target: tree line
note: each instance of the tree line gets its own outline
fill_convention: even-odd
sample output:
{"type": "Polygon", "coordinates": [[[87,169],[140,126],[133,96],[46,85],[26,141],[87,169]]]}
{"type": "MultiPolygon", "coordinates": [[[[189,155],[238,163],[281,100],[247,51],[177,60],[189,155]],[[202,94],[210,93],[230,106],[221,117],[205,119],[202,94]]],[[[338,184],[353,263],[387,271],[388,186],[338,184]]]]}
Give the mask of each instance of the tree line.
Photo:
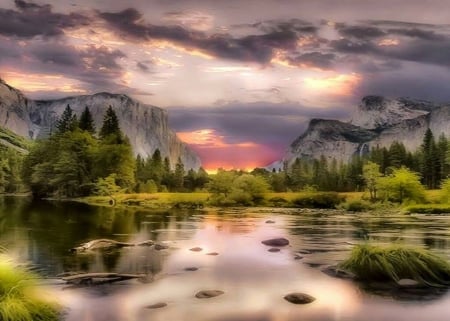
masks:
{"type": "Polygon", "coordinates": [[[283,168],[277,171],[269,171],[263,168],[256,168],[250,173],[238,170],[226,171],[220,169],[216,175],[210,175],[202,168],[196,171],[192,169],[186,170],[180,158],[173,167],[168,157],[164,157],[158,149],[149,157],[134,156],[129,140],[121,131],[118,118],[111,106],[106,110],[101,128],[96,130],[90,109],[86,107],[79,118],[68,105],[57,122],[55,129],[48,138],[36,141],[26,156],[7,148],[0,148],[0,192],[18,192],[28,188],[37,197],[75,197],[95,194],[108,195],[118,192],[139,192],[143,193],[209,191],[221,198],[247,198],[248,203],[255,202],[264,191],[284,192],[293,191],[335,191],[339,192],[371,190],[378,178],[392,176],[399,173],[399,169],[406,169],[416,174],[421,184],[430,189],[439,188],[444,180],[450,175],[450,140],[442,134],[437,140],[429,128],[425,134],[420,148],[414,152],[408,151],[402,143],[394,142],[388,147],[376,147],[364,156],[356,155],[348,162],[339,162],[334,159],[328,160],[323,156],[318,159],[297,158],[291,165],[285,164],[283,168]],[[255,191],[250,197],[246,192],[250,190],[255,191]]]}

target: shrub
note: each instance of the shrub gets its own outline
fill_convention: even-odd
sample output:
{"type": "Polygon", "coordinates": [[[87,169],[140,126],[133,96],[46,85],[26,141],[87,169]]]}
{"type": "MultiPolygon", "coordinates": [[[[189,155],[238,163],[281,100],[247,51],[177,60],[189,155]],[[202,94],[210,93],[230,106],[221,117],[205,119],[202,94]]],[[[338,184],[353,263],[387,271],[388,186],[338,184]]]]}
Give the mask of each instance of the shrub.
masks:
{"type": "Polygon", "coordinates": [[[359,212],[367,211],[373,209],[373,205],[369,202],[364,200],[355,200],[351,201],[348,201],[342,204],[341,205],[342,208],[348,211],[359,212]]]}
{"type": "Polygon", "coordinates": [[[319,192],[315,193],[307,193],[296,198],[291,201],[296,207],[313,208],[323,208],[325,209],[334,208],[338,205],[345,200],[345,197],[341,196],[336,192],[319,192]]]}
{"type": "Polygon", "coordinates": [[[425,250],[399,246],[395,245],[387,247],[381,247],[365,244],[355,246],[349,259],[340,264],[340,267],[355,274],[359,279],[367,281],[392,281],[396,282],[402,279],[413,279],[421,283],[431,286],[446,286],[450,285],[450,264],[443,259],[425,250]]]}

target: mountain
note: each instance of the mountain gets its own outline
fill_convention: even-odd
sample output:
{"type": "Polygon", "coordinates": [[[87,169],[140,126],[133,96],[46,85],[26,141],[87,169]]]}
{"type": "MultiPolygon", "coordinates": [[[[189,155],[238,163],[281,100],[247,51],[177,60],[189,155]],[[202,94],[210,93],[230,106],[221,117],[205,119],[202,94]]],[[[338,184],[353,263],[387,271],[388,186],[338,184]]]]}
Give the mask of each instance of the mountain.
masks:
{"type": "Polygon", "coordinates": [[[379,96],[365,96],[357,107],[348,123],[336,120],[316,119],[311,120],[305,132],[292,143],[282,160],[269,165],[269,168],[279,168],[286,161],[289,165],[297,158],[319,158],[323,155],[329,160],[333,159],[346,162],[354,155],[368,153],[373,147],[388,147],[395,141],[402,142],[408,150],[413,151],[420,147],[426,130],[430,127],[436,138],[442,134],[450,137],[450,104],[441,104],[420,100],[415,100],[407,98],[389,99],[379,96]]]}
{"type": "Polygon", "coordinates": [[[175,132],[168,127],[168,115],[166,111],[160,108],[142,103],[122,94],[100,93],[92,95],[75,96],[56,100],[31,100],[26,97],[18,90],[10,86],[0,79],[0,125],[18,135],[29,138],[34,139],[48,136],[65,107],[69,105],[79,116],[87,105],[93,116],[97,130],[101,127],[103,116],[108,106],[112,106],[119,119],[121,129],[129,139],[133,148],[135,155],[139,155],[146,157],[153,154],[156,149],[160,150],[163,157],[168,157],[173,166],[180,157],[187,169],[193,168],[198,169],[201,164],[199,157],[185,144],[178,139],[175,132]]]}

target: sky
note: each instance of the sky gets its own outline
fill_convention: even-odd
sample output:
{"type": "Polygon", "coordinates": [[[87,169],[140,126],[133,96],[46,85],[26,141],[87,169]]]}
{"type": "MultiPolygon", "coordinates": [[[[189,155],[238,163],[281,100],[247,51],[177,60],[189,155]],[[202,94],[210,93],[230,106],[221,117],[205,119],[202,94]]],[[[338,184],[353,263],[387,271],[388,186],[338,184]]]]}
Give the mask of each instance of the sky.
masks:
{"type": "Polygon", "coordinates": [[[348,119],[363,96],[376,94],[394,98],[403,96],[440,102],[450,101],[450,0],[296,0],[131,0],[127,1],[91,0],[28,1],[22,0],[0,0],[0,77],[32,98],[43,99],[94,93],[104,91],[127,94],[147,104],[168,109],[170,126],[199,154],[205,168],[250,168],[266,165],[281,158],[291,142],[305,130],[310,118],[348,119]]]}

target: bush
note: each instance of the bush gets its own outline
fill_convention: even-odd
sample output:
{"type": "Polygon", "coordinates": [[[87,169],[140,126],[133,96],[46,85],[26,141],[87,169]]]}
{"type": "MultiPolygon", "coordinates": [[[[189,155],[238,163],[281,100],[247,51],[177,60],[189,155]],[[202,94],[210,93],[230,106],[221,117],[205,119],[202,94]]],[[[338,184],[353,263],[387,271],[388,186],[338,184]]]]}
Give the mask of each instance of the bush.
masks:
{"type": "Polygon", "coordinates": [[[445,260],[425,250],[405,247],[394,245],[385,248],[367,244],[364,244],[355,246],[349,259],[340,264],[340,268],[354,273],[359,279],[367,281],[392,281],[397,282],[401,279],[413,279],[423,284],[431,286],[446,286],[450,285],[450,264],[445,260]]]}
{"type": "Polygon", "coordinates": [[[345,201],[345,197],[341,196],[336,192],[319,192],[315,193],[308,193],[295,198],[292,202],[296,207],[311,208],[318,208],[329,209],[334,208],[342,202],[345,201]]]}
{"type": "Polygon", "coordinates": [[[18,268],[3,255],[0,255],[0,320],[5,321],[48,321],[59,320],[59,314],[54,306],[40,299],[32,290],[36,285],[33,279],[34,275],[23,269],[18,268]]]}
{"type": "Polygon", "coordinates": [[[367,211],[373,209],[373,205],[369,202],[364,200],[355,200],[351,201],[348,201],[342,204],[341,205],[340,207],[348,211],[359,212],[367,211]]]}
{"type": "Polygon", "coordinates": [[[281,197],[273,197],[268,200],[270,205],[272,206],[279,207],[284,207],[288,205],[289,203],[285,198],[281,197]]]}

